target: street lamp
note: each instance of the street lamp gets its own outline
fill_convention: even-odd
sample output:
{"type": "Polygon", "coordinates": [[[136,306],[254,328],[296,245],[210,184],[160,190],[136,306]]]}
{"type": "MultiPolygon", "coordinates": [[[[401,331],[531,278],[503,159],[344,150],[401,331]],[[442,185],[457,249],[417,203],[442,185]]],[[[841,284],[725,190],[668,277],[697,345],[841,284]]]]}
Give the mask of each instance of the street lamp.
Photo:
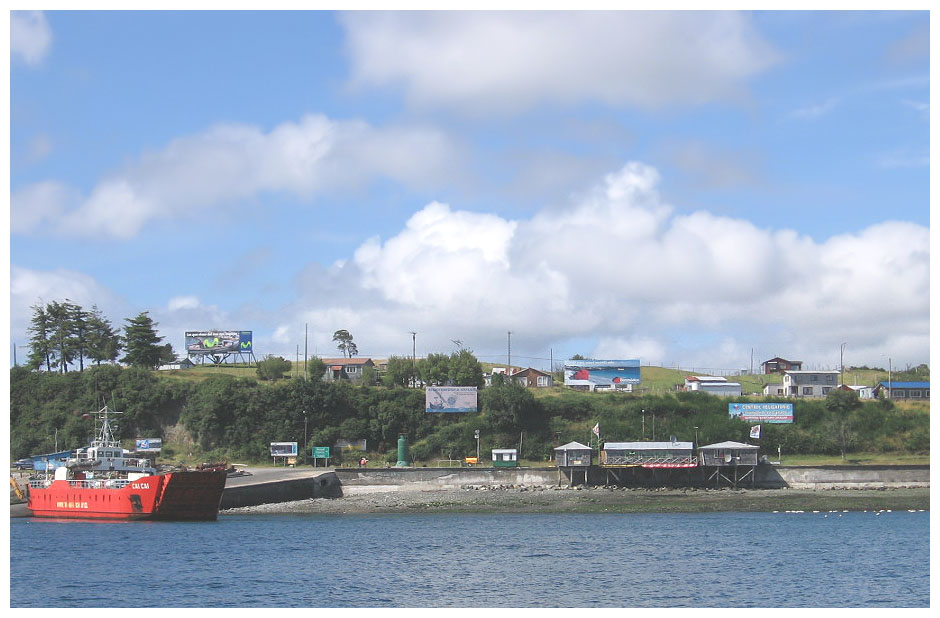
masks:
{"type": "Polygon", "coordinates": [[[304,462],[306,465],[307,433],[307,414],[305,410],[303,411],[304,421],[304,462]]]}
{"type": "Polygon", "coordinates": [[[477,444],[477,461],[479,464],[480,450],[480,430],[478,429],[476,430],[475,431],[475,437],[477,444]]]}

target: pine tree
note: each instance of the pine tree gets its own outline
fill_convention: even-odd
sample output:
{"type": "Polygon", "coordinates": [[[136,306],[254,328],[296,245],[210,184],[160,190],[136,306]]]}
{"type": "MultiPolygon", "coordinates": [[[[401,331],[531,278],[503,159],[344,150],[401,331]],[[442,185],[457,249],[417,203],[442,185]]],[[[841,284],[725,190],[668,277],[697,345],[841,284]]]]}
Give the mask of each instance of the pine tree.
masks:
{"type": "Polygon", "coordinates": [[[175,356],[170,344],[159,345],[163,338],[157,335],[155,329],[157,325],[149,316],[149,312],[144,311],[132,319],[126,319],[125,334],[123,340],[123,345],[126,355],[121,361],[133,366],[155,369],[162,363],[172,361],[175,356]]]}
{"type": "Polygon", "coordinates": [[[341,329],[336,331],[333,336],[333,341],[337,343],[337,348],[345,355],[343,356],[350,358],[358,354],[358,350],[356,345],[353,340],[353,336],[345,329],[341,329]]]}
{"type": "Polygon", "coordinates": [[[50,338],[52,329],[50,319],[42,304],[32,306],[33,314],[28,331],[30,335],[30,352],[27,363],[28,368],[38,369],[45,363],[47,372],[52,370],[53,353],[50,338]]]}
{"type": "Polygon", "coordinates": [[[87,343],[87,357],[98,365],[103,361],[113,362],[117,359],[121,346],[120,335],[113,327],[109,320],[105,318],[97,306],[93,306],[87,317],[87,334],[85,338],[87,343]]]}

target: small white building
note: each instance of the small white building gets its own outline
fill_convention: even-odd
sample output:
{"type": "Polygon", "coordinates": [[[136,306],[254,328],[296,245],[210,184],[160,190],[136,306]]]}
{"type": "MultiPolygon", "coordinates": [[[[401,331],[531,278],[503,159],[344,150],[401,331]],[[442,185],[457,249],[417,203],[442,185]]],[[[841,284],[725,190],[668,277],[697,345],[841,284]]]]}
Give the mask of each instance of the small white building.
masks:
{"type": "Polygon", "coordinates": [[[192,368],[196,365],[186,357],[182,359],[177,359],[172,362],[158,367],[159,371],[188,369],[192,368]]]}
{"type": "Polygon", "coordinates": [[[741,396],[742,392],[741,384],[736,382],[731,382],[722,377],[708,376],[688,376],[685,381],[685,391],[700,391],[719,396],[741,396]]]}

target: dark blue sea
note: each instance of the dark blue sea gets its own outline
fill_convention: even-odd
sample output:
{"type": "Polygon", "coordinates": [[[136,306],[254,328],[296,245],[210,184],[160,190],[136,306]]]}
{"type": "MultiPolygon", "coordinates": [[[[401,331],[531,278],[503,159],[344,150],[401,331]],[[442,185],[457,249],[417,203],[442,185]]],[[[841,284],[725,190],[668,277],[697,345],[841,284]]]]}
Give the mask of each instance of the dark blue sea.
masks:
{"type": "Polygon", "coordinates": [[[191,523],[141,522],[104,523],[26,519],[11,519],[10,599],[12,607],[730,607],[929,607],[929,512],[886,513],[555,514],[285,515],[221,515],[217,522],[191,523]]]}

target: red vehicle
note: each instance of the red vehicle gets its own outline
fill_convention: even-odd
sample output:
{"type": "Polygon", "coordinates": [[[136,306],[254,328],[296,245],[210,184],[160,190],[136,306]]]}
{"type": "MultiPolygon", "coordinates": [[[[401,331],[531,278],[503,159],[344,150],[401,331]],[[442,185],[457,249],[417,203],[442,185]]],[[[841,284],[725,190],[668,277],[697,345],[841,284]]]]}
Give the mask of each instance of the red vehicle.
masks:
{"type": "Polygon", "coordinates": [[[119,442],[113,438],[109,416],[116,413],[106,407],[96,413],[101,426],[90,446],[76,451],[76,456],[55,470],[52,478],[30,479],[28,506],[34,517],[105,519],[200,520],[216,520],[227,474],[224,464],[204,469],[158,473],[149,460],[127,457],[119,442]]]}

